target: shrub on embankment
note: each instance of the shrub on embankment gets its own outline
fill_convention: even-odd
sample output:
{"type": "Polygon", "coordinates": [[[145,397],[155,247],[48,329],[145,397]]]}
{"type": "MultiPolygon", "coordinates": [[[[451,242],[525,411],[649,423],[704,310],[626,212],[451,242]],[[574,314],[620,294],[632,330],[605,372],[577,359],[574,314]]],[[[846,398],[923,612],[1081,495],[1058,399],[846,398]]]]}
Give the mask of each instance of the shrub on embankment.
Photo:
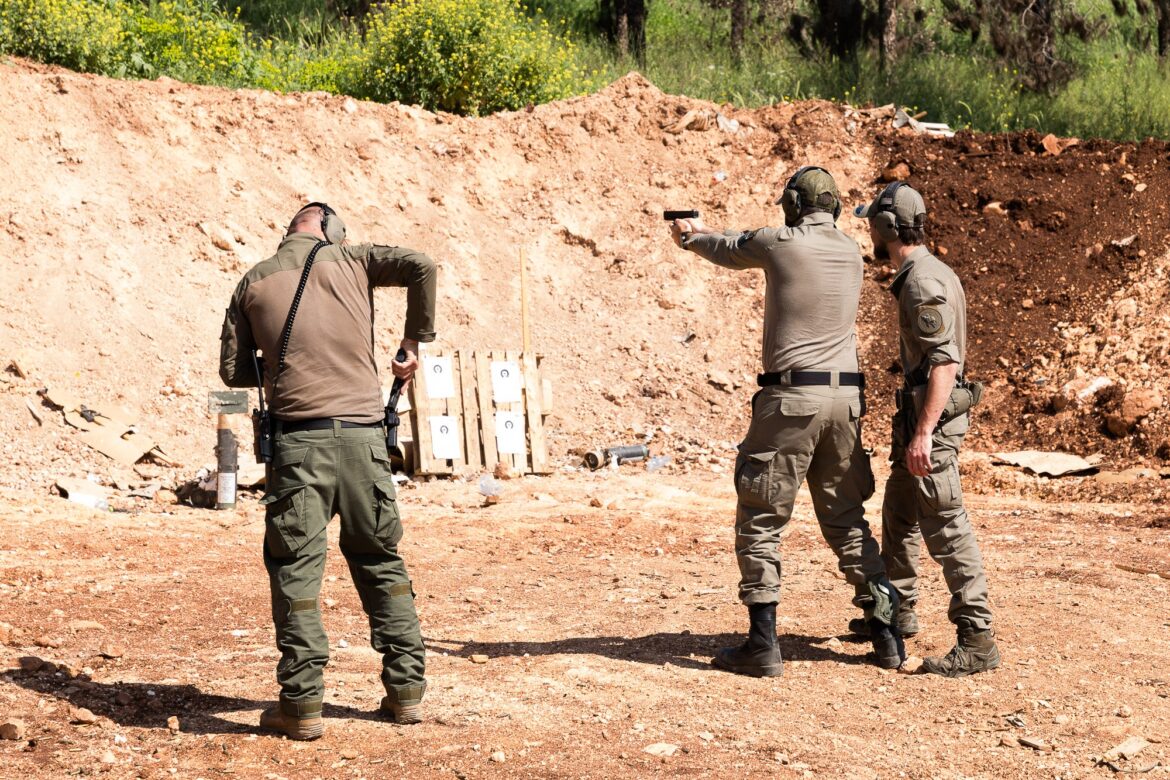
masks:
{"type": "Polygon", "coordinates": [[[588,90],[590,84],[576,63],[572,42],[524,14],[516,0],[405,0],[377,7],[367,19],[365,31],[345,30],[310,48],[296,42],[257,38],[234,15],[223,12],[210,0],[157,0],[143,4],[127,0],[0,0],[0,52],[82,71],[127,78],[164,76],[195,83],[258,87],[277,90],[325,90],[381,101],[397,100],[459,113],[478,114],[562,98],[588,90]]]}

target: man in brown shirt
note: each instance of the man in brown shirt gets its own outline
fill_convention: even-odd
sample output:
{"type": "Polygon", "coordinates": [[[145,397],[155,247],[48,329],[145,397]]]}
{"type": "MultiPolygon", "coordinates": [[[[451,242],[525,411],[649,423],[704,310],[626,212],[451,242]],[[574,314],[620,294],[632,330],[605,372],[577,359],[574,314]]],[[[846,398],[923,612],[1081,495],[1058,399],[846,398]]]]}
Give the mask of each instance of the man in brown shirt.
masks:
{"type": "Polygon", "coordinates": [[[801,168],[789,179],[779,203],[784,207],[786,226],[723,234],[690,220],[675,221],[672,234],[679,245],[718,265],[737,270],[762,269],[766,280],[761,389],[752,399],[752,422],[739,450],[734,474],[738,499],[735,548],[741,575],[739,597],[749,610],[750,630],[744,646],[720,650],[713,662],[722,669],[754,676],[779,676],[783,667],[776,643],[775,618],[780,586],[780,539],[791,514],[799,486],[807,479],[820,529],[839,559],[839,569],[856,589],[855,603],[865,608],[878,665],[893,669],[905,660],[901,641],[892,625],[897,604],[875,541],[864,518],[863,502],[874,493],[874,479],[860,437],[864,382],[858,367],[855,328],[863,266],[857,244],[834,225],[841,208],[836,185],[828,171],[812,166],[801,168]]]}
{"type": "Polygon", "coordinates": [[[279,704],[264,711],[260,725],[280,731],[295,739],[314,739],[322,735],[323,670],[328,660],[328,641],[321,622],[318,603],[327,545],[326,526],[334,515],[341,515],[340,544],[370,622],[372,647],[383,656],[382,681],[386,691],[380,709],[400,723],[420,722],[426,660],[410,580],[397,546],[403,534],[384,435],[382,395],[374,352],[373,287],[407,287],[406,329],[401,345],[407,360],[391,364],[394,375],[408,381],[416,370],[418,343],[434,340],[435,266],[426,255],[407,249],[367,244],[347,245],[340,217],[324,203],[312,203],[298,211],[275,255],[250,269],[237,286],[228,309],[221,338],[220,376],[229,387],[257,386],[252,349],[264,353],[263,376],[273,419],[274,451],[267,473],[264,560],[269,574],[277,645],[282,655],[276,671],[281,690],[279,704]]]}

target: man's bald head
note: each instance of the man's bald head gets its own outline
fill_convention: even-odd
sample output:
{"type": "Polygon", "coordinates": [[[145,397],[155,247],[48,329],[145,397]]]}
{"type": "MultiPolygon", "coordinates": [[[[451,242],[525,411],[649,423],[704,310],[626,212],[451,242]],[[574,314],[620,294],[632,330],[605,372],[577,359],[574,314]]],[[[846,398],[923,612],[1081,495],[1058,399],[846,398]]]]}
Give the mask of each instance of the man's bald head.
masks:
{"type": "Polygon", "coordinates": [[[289,224],[287,235],[299,232],[308,233],[324,238],[322,227],[325,216],[325,210],[320,205],[310,205],[298,211],[289,224]]]}

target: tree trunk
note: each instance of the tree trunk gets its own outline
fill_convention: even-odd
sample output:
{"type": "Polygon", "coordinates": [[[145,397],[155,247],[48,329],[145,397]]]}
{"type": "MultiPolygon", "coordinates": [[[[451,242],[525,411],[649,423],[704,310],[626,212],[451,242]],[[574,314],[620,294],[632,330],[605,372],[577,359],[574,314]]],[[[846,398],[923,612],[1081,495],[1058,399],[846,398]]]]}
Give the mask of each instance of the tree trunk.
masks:
{"type": "Polygon", "coordinates": [[[646,44],[646,24],[648,0],[626,0],[627,24],[627,35],[628,47],[633,54],[640,67],[645,68],[646,44]]]}
{"type": "Polygon", "coordinates": [[[747,0],[732,0],[731,7],[731,21],[730,46],[734,60],[737,62],[741,61],[747,18],[747,0]]]}
{"type": "Polygon", "coordinates": [[[883,73],[888,72],[896,57],[897,0],[879,0],[878,7],[879,41],[879,64],[883,73]]]}
{"type": "Polygon", "coordinates": [[[816,17],[813,27],[813,33],[818,42],[826,46],[831,54],[843,60],[855,61],[863,35],[862,25],[864,13],[864,7],[861,0],[816,0],[816,17]]]}
{"type": "Polygon", "coordinates": [[[1170,0],[1154,0],[1155,10],[1157,21],[1157,39],[1158,55],[1163,58],[1170,54],[1170,0]]]}
{"type": "Polygon", "coordinates": [[[1036,18],[1029,37],[1031,43],[1034,47],[1037,77],[1040,89],[1044,91],[1050,91],[1057,80],[1056,74],[1058,63],[1055,50],[1055,41],[1056,33],[1053,4],[1052,0],[1035,0],[1033,7],[1036,18]]]}

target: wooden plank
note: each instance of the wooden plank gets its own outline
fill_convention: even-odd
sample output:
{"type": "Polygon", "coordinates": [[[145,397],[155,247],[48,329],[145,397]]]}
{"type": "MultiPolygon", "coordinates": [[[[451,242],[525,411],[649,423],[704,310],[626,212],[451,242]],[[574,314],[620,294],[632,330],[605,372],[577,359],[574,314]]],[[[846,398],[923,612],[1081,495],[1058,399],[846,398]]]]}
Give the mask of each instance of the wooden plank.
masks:
{"type": "Polygon", "coordinates": [[[544,391],[535,355],[530,352],[522,354],[522,374],[524,381],[525,415],[529,435],[528,439],[532,473],[539,474],[551,473],[543,424],[542,404],[544,391]]]}
{"type": "Polygon", "coordinates": [[[456,438],[460,445],[460,457],[448,460],[452,473],[457,473],[463,470],[466,460],[464,436],[462,434],[464,416],[462,410],[462,400],[460,392],[460,383],[459,368],[456,353],[451,352],[451,369],[452,373],[451,380],[453,395],[442,400],[445,413],[454,419],[457,432],[456,438]]]}
{"type": "Polygon", "coordinates": [[[430,416],[446,412],[445,407],[441,407],[429,398],[425,371],[420,370],[415,373],[414,381],[410,384],[414,388],[411,398],[414,410],[411,419],[418,422],[414,427],[415,439],[418,444],[418,465],[416,469],[417,474],[450,474],[453,470],[448,461],[433,458],[433,443],[430,427],[430,416]]]}
{"type": "Polygon", "coordinates": [[[423,448],[424,442],[428,437],[417,433],[422,430],[425,418],[418,402],[420,380],[418,375],[423,372],[417,370],[415,377],[407,387],[407,395],[410,399],[410,409],[408,415],[410,421],[412,433],[413,473],[419,475],[429,473],[424,470],[424,466],[429,466],[429,459],[424,458],[423,448]]]}
{"type": "Polygon", "coordinates": [[[499,460],[496,446],[494,408],[490,367],[490,353],[478,352],[473,354],[476,375],[476,392],[480,421],[484,468],[489,471],[493,471],[499,460]]]}
{"type": "MultiPolygon", "coordinates": [[[[506,458],[516,473],[521,474],[529,473],[528,462],[528,455],[524,454],[501,455],[501,459],[506,458]]],[[[520,353],[513,351],[505,351],[499,359],[514,362],[519,370],[521,366],[520,353]]],[[[524,412],[523,399],[521,402],[504,404],[503,411],[524,412]]],[[[523,380],[521,376],[521,385],[523,385],[523,380]]],[[[527,433],[527,424],[525,428],[527,433]]],[[[528,449],[526,440],[526,449],[528,449]]]]}
{"type": "Polygon", "coordinates": [[[475,393],[477,383],[475,367],[471,355],[464,350],[456,352],[456,362],[458,366],[459,387],[462,401],[462,414],[466,459],[467,466],[478,471],[482,466],[480,430],[480,416],[478,412],[478,403],[475,393]]]}

